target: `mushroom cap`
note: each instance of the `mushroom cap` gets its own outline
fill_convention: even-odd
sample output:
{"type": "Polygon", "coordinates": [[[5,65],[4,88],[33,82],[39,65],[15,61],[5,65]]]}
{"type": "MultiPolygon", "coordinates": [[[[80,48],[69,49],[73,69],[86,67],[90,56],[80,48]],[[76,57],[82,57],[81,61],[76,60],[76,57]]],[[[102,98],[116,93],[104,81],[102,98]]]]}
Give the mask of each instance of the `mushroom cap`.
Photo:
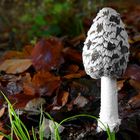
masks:
{"type": "Polygon", "coordinates": [[[125,70],[126,69],[129,55],[129,49],[128,36],[123,23],[120,17],[120,14],[115,11],[114,9],[110,8],[103,8],[103,9],[99,11],[99,12],[93,21],[93,23],[90,28],[87,34],[87,37],[84,43],[83,51],[82,55],[83,59],[83,63],[85,68],[86,73],[95,79],[101,78],[103,76],[117,78],[121,77],[125,70]]]}

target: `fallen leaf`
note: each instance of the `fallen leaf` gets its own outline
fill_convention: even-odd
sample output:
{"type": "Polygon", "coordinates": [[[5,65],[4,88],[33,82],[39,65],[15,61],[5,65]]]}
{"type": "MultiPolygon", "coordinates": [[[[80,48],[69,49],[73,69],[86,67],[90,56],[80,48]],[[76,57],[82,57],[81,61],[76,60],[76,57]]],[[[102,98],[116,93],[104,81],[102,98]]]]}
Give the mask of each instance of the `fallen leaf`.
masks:
{"type": "Polygon", "coordinates": [[[121,81],[117,81],[117,88],[119,92],[122,88],[123,88],[125,80],[119,80],[121,81]]]}
{"type": "Polygon", "coordinates": [[[140,5],[135,6],[137,5],[134,6],[130,8],[130,11],[129,9],[127,13],[126,14],[126,18],[125,22],[129,25],[133,25],[135,27],[140,31],[140,27],[139,23],[140,19],[140,13],[139,15],[140,11],[140,8],[138,6],[140,5]]]}
{"type": "Polygon", "coordinates": [[[85,71],[83,70],[81,70],[76,73],[66,75],[62,78],[69,79],[76,78],[80,78],[86,75],[85,71]]]}
{"type": "Polygon", "coordinates": [[[6,53],[2,56],[1,61],[3,61],[9,59],[25,59],[30,58],[33,47],[30,45],[26,45],[23,49],[22,51],[18,51],[12,50],[5,52],[6,53]]]}
{"type": "Polygon", "coordinates": [[[78,108],[82,108],[83,107],[89,102],[88,99],[83,96],[81,96],[80,94],[74,99],[73,104],[78,106],[78,108]]]}
{"type": "Polygon", "coordinates": [[[22,52],[18,51],[11,50],[6,52],[5,53],[2,57],[2,59],[1,57],[2,61],[6,60],[7,59],[23,59],[23,55],[22,52]]]}
{"type": "Polygon", "coordinates": [[[2,107],[0,110],[0,118],[4,115],[5,111],[5,107],[2,107]]]}
{"type": "Polygon", "coordinates": [[[140,108],[140,92],[139,94],[131,98],[128,102],[128,103],[133,109],[140,108]]]}
{"type": "Polygon", "coordinates": [[[69,74],[72,74],[78,72],[79,68],[79,66],[75,64],[72,64],[68,66],[67,70],[69,74]]]}
{"type": "Polygon", "coordinates": [[[140,91],[140,82],[136,80],[130,79],[129,82],[132,87],[137,90],[140,91]]]}
{"type": "Polygon", "coordinates": [[[81,64],[82,60],[82,56],[81,52],[80,52],[75,49],[73,49],[69,47],[63,49],[63,54],[65,59],[70,60],[74,62],[79,63],[81,64]]]}
{"type": "Polygon", "coordinates": [[[133,79],[139,81],[140,81],[140,66],[139,66],[135,64],[131,64],[133,65],[128,65],[128,66],[125,72],[124,77],[133,79]]]}
{"type": "Polygon", "coordinates": [[[49,83],[47,82],[58,81],[60,80],[60,77],[58,76],[56,76],[51,73],[47,71],[38,71],[33,77],[32,81],[35,86],[39,87],[46,84],[46,82],[49,83]]]}
{"type": "Polygon", "coordinates": [[[71,40],[70,39],[70,43],[74,46],[78,46],[76,45],[80,44],[81,41],[84,41],[86,37],[85,34],[81,33],[83,34],[81,34],[78,36],[77,36],[71,40]]]}
{"type": "Polygon", "coordinates": [[[0,132],[1,132],[5,134],[9,133],[8,132],[8,130],[6,130],[5,125],[6,122],[4,121],[0,121],[0,132]]]}
{"type": "Polygon", "coordinates": [[[46,102],[44,98],[35,98],[31,100],[26,104],[26,105],[24,109],[27,111],[30,111],[34,113],[40,113],[40,110],[41,106],[45,104],[46,102]]]}
{"type": "Polygon", "coordinates": [[[93,92],[92,89],[94,89],[96,88],[92,86],[96,83],[91,82],[91,80],[83,79],[85,80],[80,80],[76,82],[77,81],[74,81],[69,84],[70,91],[72,92],[71,97],[74,98],[75,98],[75,95],[76,97],[78,93],[86,94],[87,95],[89,93],[90,89],[93,96],[93,92]],[[90,87],[91,85],[91,88],[90,87]]]}
{"type": "Polygon", "coordinates": [[[54,38],[44,39],[40,40],[35,46],[33,49],[31,56],[33,64],[33,65],[37,71],[40,70],[42,70],[49,71],[53,69],[57,69],[64,61],[62,57],[61,53],[63,46],[60,40],[56,38],[52,37],[54,38]]]}
{"type": "Polygon", "coordinates": [[[23,91],[22,85],[18,82],[10,81],[12,82],[8,82],[8,84],[6,86],[6,90],[8,93],[8,94],[12,95],[20,93],[22,91],[23,91]]]}
{"type": "Polygon", "coordinates": [[[34,94],[35,96],[36,91],[34,86],[32,84],[24,83],[23,84],[23,90],[24,94],[33,96],[34,94]]]}
{"type": "Polygon", "coordinates": [[[34,87],[39,91],[40,95],[45,96],[43,95],[51,96],[54,91],[59,88],[61,84],[61,80],[59,76],[55,76],[51,73],[46,71],[47,72],[43,71],[38,71],[40,72],[37,72],[34,76],[32,80],[34,87]]]}
{"type": "Polygon", "coordinates": [[[33,86],[32,79],[30,73],[25,73],[25,75],[21,77],[23,78],[21,79],[23,84],[23,90],[24,94],[29,95],[35,95],[36,91],[35,92],[35,87],[33,86]]]}
{"type": "Polygon", "coordinates": [[[12,104],[14,104],[13,108],[14,107],[16,109],[24,109],[27,103],[31,100],[37,97],[35,96],[31,96],[21,93],[20,94],[10,95],[9,94],[8,98],[12,104]]]}
{"type": "Polygon", "coordinates": [[[20,75],[6,74],[0,76],[0,81],[3,82],[16,82],[20,81],[22,76],[20,75]]]}
{"type": "Polygon", "coordinates": [[[31,45],[27,45],[23,48],[22,52],[23,54],[23,58],[30,58],[31,57],[32,49],[33,51],[33,46],[31,45]]]}
{"type": "Polygon", "coordinates": [[[69,95],[69,92],[65,91],[61,92],[60,92],[57,97],[57,101],[58,105],[62,106],[61,107],[65,105],[67,103],[69,95]]]}
{"type": "Polygon", "coordinates": [[[7,73],[12,74],[16,74],[21,73],[25,71],[32,65],[32,61],[29,59],[7,59],[9,60],[5,60],[0,66],[0,71],[5,71],[7,73]]]}

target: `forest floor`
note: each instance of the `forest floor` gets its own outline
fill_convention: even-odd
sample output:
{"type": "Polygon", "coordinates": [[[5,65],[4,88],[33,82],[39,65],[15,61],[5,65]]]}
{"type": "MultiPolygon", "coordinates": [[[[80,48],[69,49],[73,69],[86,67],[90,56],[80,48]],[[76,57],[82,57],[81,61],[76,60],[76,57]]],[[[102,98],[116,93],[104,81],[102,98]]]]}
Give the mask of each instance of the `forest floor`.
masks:
{"type": "MultiPolygon", "coordinates": [[[[0,90],[7,96],[17,113],[20,114],[20,117],[29,130],[33,127],[38,129],[40,115],[39,111],[41,104],[44,112],[48,112],[56,122],[60,122],[66,118],[69,117],[80,114],[89,114],[98,117],[100,106],[100,79],[98,80],[93,79],[86,75],[82,61],[82,53],[83,43],[85,40],[87,31],[90,27],[92,23],[91,17],[83,18],[82,22],[83,26],[82,31],[75,35],[76,36],[71,36],[68,34],[61,34],[66,31],[70,34],[70,30],[65,29],[59,33],[57,25],[53,26],[56,30],[51,29],[49,33],[55,33],[51,36],[47,37],[48,33],[40,32],[38,30],[44,30],[48,27],[44,27],[44,21],[41,16],[37,16],[41,22],[33,21],[29,24],[17,22],[15,17],[20,15],[23,11],[17,12],[21,6],[19,1],[19,5],[13,9],[14,5],[7,11],[6,11],[9,5],[5,5],[1,2],[0,29],[0,90]],[[35,26],[32,30],[28,30],[31,26],[31,24],[35,22],[35,26]],[[31,35],[35,34],[39,36],[30,40],[31,35]],[[53,35],[57,32],[59,35],[53,35]],[[7,20],[8,17],[11,21],[7,20]],[[44,34],[41,38],[40,35],[44,34]],[[11,13],[7,13],[11,10],[11,13]]],[[[129,37],[130,51],[130,55],[127,69],[122,78],[117,81],[118,89],[119,115],[121,119],[120,129],[116,134],[116,140],[140,140],[140,5],[138,4],[132,5],[128,3],[124,5],[119,4],[105,4],[101,7],[110,6],[116,9],[121,15],[121,17],[126,26],[129,37]]],[[[62,140],[107,140],[107,134],[104,132],[96,133],[96,129],[97,121],[93,119],[85,117],[79,117],[63,124],[62,123],[63,129],[60,135],[62,140]]],[[[10,123],[7,104],[2,94],[0,96],[0,130],[6,134],[10,133],[9,127],[10,123]]],[[[65,28],[64,26],[71,27],[70,25],[63,25],[66,23],[62,23],[62,27],[65,28]]],[[[94,11],[92,18],[97,14],[94,11]]],[[[49,15],[46,20],[51,19],[49,15]]],[[[49,126],[45,129],[48,132],[49,126]]],[[[48,120],[45,124],[48,125],[48,120]]]]}

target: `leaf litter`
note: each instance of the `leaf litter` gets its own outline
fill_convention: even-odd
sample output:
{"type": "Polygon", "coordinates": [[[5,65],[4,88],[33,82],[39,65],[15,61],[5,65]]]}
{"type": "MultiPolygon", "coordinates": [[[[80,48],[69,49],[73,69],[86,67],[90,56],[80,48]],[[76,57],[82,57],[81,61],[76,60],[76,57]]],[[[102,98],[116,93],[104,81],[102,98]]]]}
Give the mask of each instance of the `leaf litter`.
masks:
{"type": "MultiPolygon", "coordinates": [[[[85,39],[85,35],[82,34],[73,38],[62,39],[55,37],[43,38],[37,41],[34,47],[30,45],[26,45],[21,51],[7,51],[0,59],[0,69],[1,73],[0,80],[0,88],[14,105],[15,110],[16,109],[24,110],[21,116],[25,116],[24,120],[29,120],[28,115],[33,118],[39,114],[35,113],[39,111],[40,105],[46,111],[55,119],[55,123],[60,121],[67,117],[77,114],[84,113],[91,114],[97,116],[100,108],[100,81],[92,79],[87,76],[82,65],[82,51],[83,43],[85,39]]],[[[135,136],[140,138],[139,130],[140,119],[140,28],[139,24],[140,14],[140,9],[138,5],[132,10],[128,8],[127,12],[122,13],[127,30],[129,34],[130,50],[130,60],[126,71],[124,75],[121,79],[118,79],[119,105],[119,110],[122,121],[122,125],[120,126],[120,130],[116,135],[118,139],[123,140],[133,139],[135,136]],[[130,127],[126,127],[128,123],[130,127]]],[[[104,134],[96,134],[96,121],[84,118],[78,118],[77,120],[73,120],[65,124],[60,131],[63,139],[68,138],[68,140],[75,139],[84,139],[88,138],[101,139],[105,138],[104,134]]],[[[7,123],[3,121],[3,116],[8,118],[6,108],[2,106],[5,104],[3,97],[0,96],[1,100],[0,105],[1,106],[0,113],[0,130],[8,133],[4,126],[7,123]]],[[[45,137],[48,138],[48,134],[53,132],[52,121],[44,117],[42,126],[45,132],[45,137]]],[[[86,26],[90,26],[90,19],[85,19],[86,26]]],[[[32,120],[29,124],[32,125],[32,120]]]]}

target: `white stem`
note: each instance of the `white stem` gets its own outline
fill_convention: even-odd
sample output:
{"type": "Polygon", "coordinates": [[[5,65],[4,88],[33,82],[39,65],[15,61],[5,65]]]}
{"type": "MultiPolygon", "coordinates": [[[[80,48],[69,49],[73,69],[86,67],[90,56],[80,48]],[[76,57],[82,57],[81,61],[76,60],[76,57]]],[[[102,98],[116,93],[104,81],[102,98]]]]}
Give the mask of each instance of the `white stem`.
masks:
{"type": "MultiPolygon", "coordinates": [[[[112,131],[117,131],[116,128],[117,130],[119,126],[121,122],[121,120],[119,119],[118,110],[118,103],[117,84],[116,79],[115,79],[108,77],[103,76],[102,78],[101,76],[101,103],[100,116],[99,120],[107,127],[107,125],[110,129],[112,133],[112,131]]],[[[98,127],[97,131],[105,130],[106,131],[103,125],[99,122],[98,123],[98,127]]]]}

